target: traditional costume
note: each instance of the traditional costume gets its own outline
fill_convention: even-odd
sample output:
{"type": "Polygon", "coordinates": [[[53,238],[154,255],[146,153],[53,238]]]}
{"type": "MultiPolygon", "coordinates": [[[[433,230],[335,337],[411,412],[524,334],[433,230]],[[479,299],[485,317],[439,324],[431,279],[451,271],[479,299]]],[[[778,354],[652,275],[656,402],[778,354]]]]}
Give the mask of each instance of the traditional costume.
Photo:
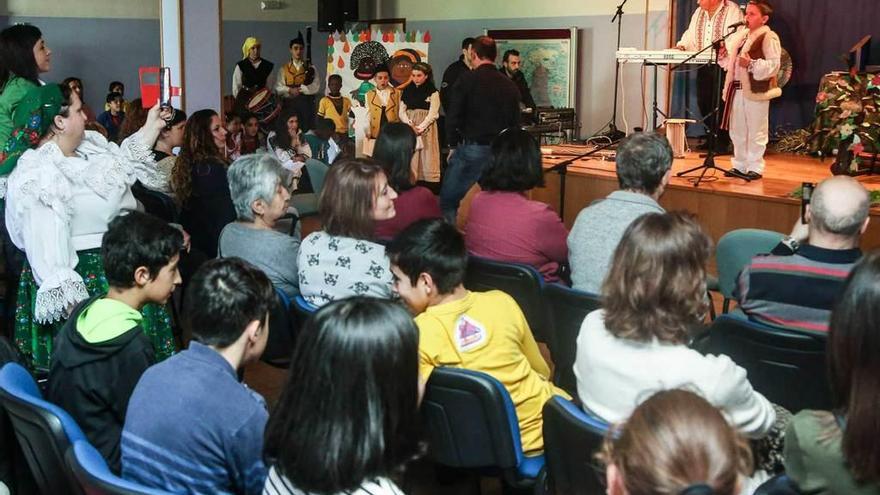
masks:
{"type": "Polygon", "coordinates": [[[248,37],[245,41],[242,47],[243,57],[236,65],[233,72],[232,91],[233,96],[237,98],[242,89],[252,92],[265,87],[271,87],[270,77],[274,66],[273,63],[265,59],[261,58],[254,62],[249,59],[249,51],[255,46],[260,45],[260,41],[256,38],[252,37],[248,37]]]}
{"type": "MultiPolygon", "coordinates": [[[[320,90],[320,81],[317,76],[308,84],[306,84],[306,76],[309,68],[303,60],[293,58],[282,67],[275,85],[275,92],[282,100],[282,105],[286,108],[294,108],[297,112],[302,130],[305,132],[312,128],[315,114],[315,100],[314,96],[320,90]],[[291,94],[294,87],[299,89],[299,95],[291,94]]],[[[292,46],[297,44],[305,46],[301,32],[292,42],[292,46]]]]}
{"type": "Polygon", "coordinates": [[[417,148],[412,158],[411,167],[417,180],[432,182],[440,182],[440,152],[438,132],[436,122],[438,118],[441,104],[439,92],[430,80],[418,86],[413,82],[406,86],[402,92],[399,115],[401,122],[413,126],[419,136],[417,148]]]}

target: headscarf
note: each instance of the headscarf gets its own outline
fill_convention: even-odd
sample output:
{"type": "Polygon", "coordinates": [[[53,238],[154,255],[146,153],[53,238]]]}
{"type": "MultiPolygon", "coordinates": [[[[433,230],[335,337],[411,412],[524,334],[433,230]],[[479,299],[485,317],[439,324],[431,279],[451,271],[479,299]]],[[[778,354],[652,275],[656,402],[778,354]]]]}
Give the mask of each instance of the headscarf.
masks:
{"type": "Polygon", "coordinates": [[[60,84],[47,84],[32,89],[28,91],[18,105],[12,117],[13,132],[0,153],[0,176],[7,176],[13,171],[20,156],[29,149],[35,148],[52,123],[53,119],[60,111],[63,101],[60,84]]]}
{"type": "Polygon", "coordinates": [[[247,59],[251,48],[258,45],[262,45],[259,39],[255,37],[247,37],[242,45],[243,59],[247,59]]]}

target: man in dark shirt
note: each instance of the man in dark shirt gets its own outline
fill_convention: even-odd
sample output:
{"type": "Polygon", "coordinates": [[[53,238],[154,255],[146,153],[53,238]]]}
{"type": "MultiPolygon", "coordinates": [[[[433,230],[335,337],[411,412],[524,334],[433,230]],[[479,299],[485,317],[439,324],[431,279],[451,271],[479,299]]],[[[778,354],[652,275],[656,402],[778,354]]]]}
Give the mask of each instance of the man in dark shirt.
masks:
{"type": "Polygon", "coordinates": [[[514,49],[506,50],[502,59],[502,67],[499,69],[516,84],[520,94],[521,102],[524,114],[531,116],[526,120],[530,121],[533,114],[536,104],[532,96],[524,75],[521,70],[521,61],[520,52],[514,49]]]}
{"type": "Polygon", "coordinates": [[[462,53],[457,61],[450,64],[444,72],[440,92],[441,103],[444,111],[448,111],[450,107],[452,88],[461,75],[470,71],[470,65],[471,57],[470,53],[474,38],[468,37],[461,42],[461,51],[462,53]]]}
{"type": "Polygon", "coordinates": [[[503,129],[520,126],[520,98],[519,91],[514,83],[494,67],[497,50],[494,39],[485,35],[475,38],[472,48],[471,62],[472,70],[459,78],[454,87],[454,96],[446,116],[446,132],[448,144],[452,149],[440,193],[440,206],[446,219],[454,222],[458,206],[470,187],[479,179],[485,164],[490,158],[490,143],[503,129]]]}

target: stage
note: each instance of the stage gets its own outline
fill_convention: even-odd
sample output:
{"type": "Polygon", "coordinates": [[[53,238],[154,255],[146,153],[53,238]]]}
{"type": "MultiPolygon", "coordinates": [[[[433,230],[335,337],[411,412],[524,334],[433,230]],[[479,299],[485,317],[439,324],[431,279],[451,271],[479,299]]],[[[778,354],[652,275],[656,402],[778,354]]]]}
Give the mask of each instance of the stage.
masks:
{"type": "MultiPolygon", "coordinates": [[[[805,156],[767,153],[764,178],[750,183],[741,179],[724,177],[722,172],[707,171],[706,179],[696,189],[687,177],[676,177],[676,173],[700,165],[703,161],[696,152],[689,152],[685,158],[675,160],[673,164],[673,177],[659,203],[668,210],[684,210],[694,213],[715,242],[728,231],[741,228],[757,228],[789,233],[800,212],[800,199],[789,197],[803,182],[820,182],[831,175],[829,168],[832,159],[821,160],[805,156]]],[[[566,181],[564,222],[570,230],[579,211],[596,199],[601,199],[618,188],[613,162],[599,159],[584,159],[569,165],[566,181]]],[[[531,191],[531,197],[549,204],[559,212],[560,180],[558,173],[546,173],[546,187],[531,191]]],[[[567,159],[585,152],[588,148],[571,146],[550,147],[552,154],[544,154],[544,167],[549,168],[567,159]]],[[[867,250],[880,247],[880,206],[871,209],[872,220],[862,241],[862,249],[867,250]]],[[[857,177],[867,189],[880,189],[880,175],[857,177]]],[[[730,155],[716,157],[716,166],[730,168],[730,155]]],[[[697,176],[699,172],[690,175],[697,176]]]]}

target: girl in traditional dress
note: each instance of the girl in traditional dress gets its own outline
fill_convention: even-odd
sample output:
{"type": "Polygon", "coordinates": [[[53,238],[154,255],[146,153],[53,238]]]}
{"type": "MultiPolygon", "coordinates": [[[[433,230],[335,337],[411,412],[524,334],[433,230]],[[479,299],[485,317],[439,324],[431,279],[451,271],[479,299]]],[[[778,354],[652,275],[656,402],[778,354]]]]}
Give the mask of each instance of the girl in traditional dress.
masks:
{"type": "MultiPolygon", "coordinates": [[[[100,250],[103,235],[109,222],[122,210],[137,208],[130,187],[137,179],[149,187],[157,187],[162,174],[157,175],[151,155],[151,149],[165,123],[157,106],[150,110],[145,126],[119,145],[109,142],[99,133],[84,130],[86,119],[79,96],[67,86],[51,84],[30,92],[33,130],[42,136],[38,147],[22,154],[8,181],[6,222],[12,242],[28,254],[18,289],[14,341],[34,369],[49,368],[53,337],[77,303],[108,290],[100,250]]],[[[169,356],[175,350],[169,317],[163,306],[149,305],[144,308],[142,326],[151,340],[159,361],[169,356]]]]}
{"type": "Polygon", "coordinates": [[[400,120],[405,123],[411,125],[418,137],[416,150],[412,162],[412,169],[418,181],[435,182],[440,182],[440,151],[438,133],[436,122],[438,118],[441,104],[439,93],[433,82],[432,68],[428,63],[418,62],[413,65],[412,74],[412,84],[407,85],[402,92],[400,111],[400,120]]]}

